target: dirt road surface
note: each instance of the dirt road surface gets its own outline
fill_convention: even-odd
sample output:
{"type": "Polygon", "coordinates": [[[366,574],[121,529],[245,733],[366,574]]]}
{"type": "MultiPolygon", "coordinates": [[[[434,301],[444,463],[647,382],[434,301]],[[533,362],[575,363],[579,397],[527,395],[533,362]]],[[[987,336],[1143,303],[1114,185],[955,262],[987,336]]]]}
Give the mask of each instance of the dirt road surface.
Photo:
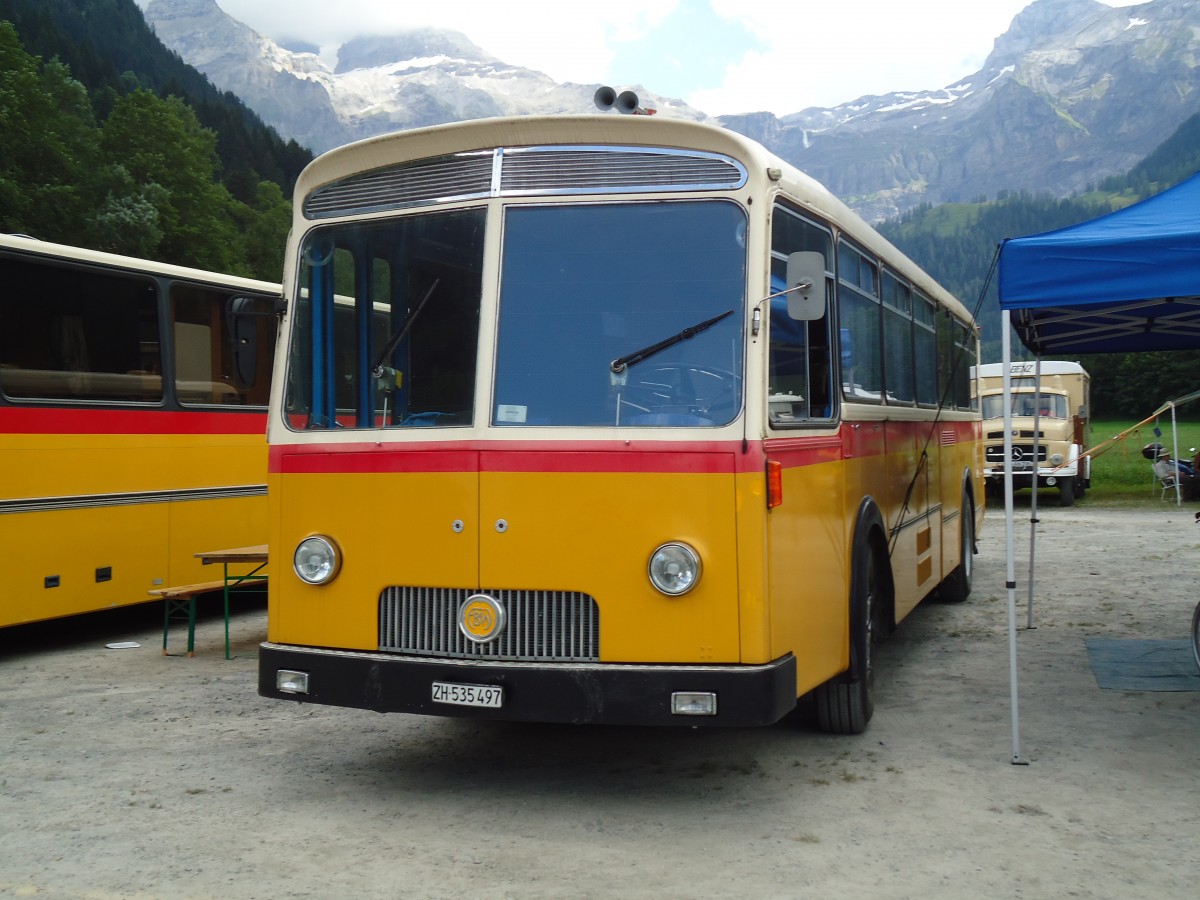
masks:
{"type": "Polygon", "coordinates": [[[201,617],[195,658],[161,655],[161,606],[0,632],[0,897],[77,898],[724,898],[1197,897],[1200,888],[1200,691],[1103,691],[1088,664],[1088,637],[1184,639],[1200,590],[1200,533],[1191,508],[1097,509],[1085,505],[1039,510],[1034,630],[1025,630],[1029,514],[1018,508],[1020,765],[1013,765],[1003,516],[989,510],[971,599],[961,605],[924,604],[879,650],[875,719],[862,737],[830,737],[790,720],[770,729],[715,731],[481,724],[265,701],[256,695],[256,646],[265,635],[265,607],[241,607],[233,621],[234,660],[225,660],[220,612],[214,604],[201,617]],[[136,641],[137,649],[106,649],[116,641],[136,641]]]}

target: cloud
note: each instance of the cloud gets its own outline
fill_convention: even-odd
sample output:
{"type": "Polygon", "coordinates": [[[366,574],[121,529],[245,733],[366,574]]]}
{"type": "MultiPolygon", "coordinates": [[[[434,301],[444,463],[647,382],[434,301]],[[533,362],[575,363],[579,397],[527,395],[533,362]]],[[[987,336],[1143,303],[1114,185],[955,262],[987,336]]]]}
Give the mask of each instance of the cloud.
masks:
{"type": "Polygon", "coordinates": [[[713,115],[766,109],[783,114],[811,106],[834,106],[864,95],[943,87],[978,69],[990,51],[995,37],[1005,32],[1024,0],[992,0],[980,4],[949,0],[900,3],[875,0],[838,0],[831,2],[800,0],[787,6],[756,0],[713,0],[717,13],[736,14],[767,43],[764,50],[750,52],[727,70],[721,88],[696,91],[688,100],[713,115]]]}
{"type": "Polygon", "coordinates": [[[544,72],[559,81],[594,83],[604,79],[619,45],[640,40],[674,10],[679,0],[609,0],[596,6],[575,4],[527,4],[519,6],[487,0],[436,0],[424,3],[397,3],[389,0],[270,0],[216,0],[227,14],[279,41],[298,39],[327,49],[361,34],[387,34],[418,27],[435,27],[459,30],[485,51],[509,63],[544,72]]]}

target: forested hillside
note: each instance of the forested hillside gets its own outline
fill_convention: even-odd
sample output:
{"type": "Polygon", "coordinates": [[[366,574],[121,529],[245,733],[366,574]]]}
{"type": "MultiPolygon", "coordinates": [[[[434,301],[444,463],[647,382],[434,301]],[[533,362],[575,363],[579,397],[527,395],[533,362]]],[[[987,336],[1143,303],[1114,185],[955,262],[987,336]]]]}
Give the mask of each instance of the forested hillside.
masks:
{"type": "Polygon", "coordinates": [[[281,276],[283,244],[290,221],[290,190],[312,153],[291,142],[284,142],[234,96],[221,93],[157,41],[132,0],[0,0],[0,231],[26,233],[39,238],[277,281],[281,276]]]}
{"type": "MultiPolygon", "coordinates": [[[[962,300],[976,315],[983,331],[983,361],[994,362],[1001,359],[1000,316],[995,278],[987,282],[998,246],[1004,239],[1048,231],[1086,221],[1162,191],[1200,171],[1200,116],[1194,116],[1125,176],[1109,178],[1085,194],[1060,200],[1045,196],[1016,195],[964,204],[926,205],[878,228],[883,234],[962,300]]],[[[1108,354],[1083,357],[1079,359],[1093,375],[1094,412],[1098,416],[1143,417],[1161,403],[1200,388],[1200,350],[1164,353],[1108,354]]],[[[1029,353],[1014,337],[1014,356],[1029,353]]],[[[1200,408],[1186,407],[1180,414],[1200,417],[1200,408]]]]}

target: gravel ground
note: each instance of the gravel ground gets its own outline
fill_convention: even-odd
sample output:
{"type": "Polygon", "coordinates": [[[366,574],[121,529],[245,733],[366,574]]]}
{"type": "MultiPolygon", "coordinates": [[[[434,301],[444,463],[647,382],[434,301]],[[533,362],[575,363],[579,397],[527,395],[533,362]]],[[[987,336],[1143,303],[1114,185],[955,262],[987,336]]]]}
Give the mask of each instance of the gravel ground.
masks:
{"type": "Polygon", "coordinates": [[[265,637],[265,607],[241,606],[233,622],[234,660],[224,660],[220,612],[214,603],[201,616],[195,657],[161,656],[161,607],[153,606],[0,632],[0,896],[71,898],[500,897],[815,897],[1114,897],[1195,898],[1200,877],[1200,692],[1102,691],[1088,665],[1085,638],[1184,638],[1197,597],[1200,533],[1190,508],[1100,509],[1086,502],[1071,509],[1039,510],[1035,629],[1024,629],[1029,509],[1018,509],[1020,762],[1013,766],[1003,516],[990,510],[977,561],[974,595],[962,605],[925,604],[880,648],[876,716],[866,734],[850,738],[818,734],[800,716],[769,729],[726,731],[511,725],[369,713],[267,701],[255,694],[256,644],[265,637]],[[137,649],[106,649],[115,641],[136,641],[137,649]]]}

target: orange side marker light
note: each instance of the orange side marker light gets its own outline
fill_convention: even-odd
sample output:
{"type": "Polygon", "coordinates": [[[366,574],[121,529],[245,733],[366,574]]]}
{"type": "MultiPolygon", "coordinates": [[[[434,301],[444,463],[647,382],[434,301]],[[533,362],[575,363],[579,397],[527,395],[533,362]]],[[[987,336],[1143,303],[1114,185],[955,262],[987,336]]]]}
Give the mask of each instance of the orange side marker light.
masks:
{"type": "Polygon", "coordinates": [[[782,504],[783,500],[782,467],[780,461],[768,459],[766,463],[767,489],[767,509],[772,509],[782,504]]]}

